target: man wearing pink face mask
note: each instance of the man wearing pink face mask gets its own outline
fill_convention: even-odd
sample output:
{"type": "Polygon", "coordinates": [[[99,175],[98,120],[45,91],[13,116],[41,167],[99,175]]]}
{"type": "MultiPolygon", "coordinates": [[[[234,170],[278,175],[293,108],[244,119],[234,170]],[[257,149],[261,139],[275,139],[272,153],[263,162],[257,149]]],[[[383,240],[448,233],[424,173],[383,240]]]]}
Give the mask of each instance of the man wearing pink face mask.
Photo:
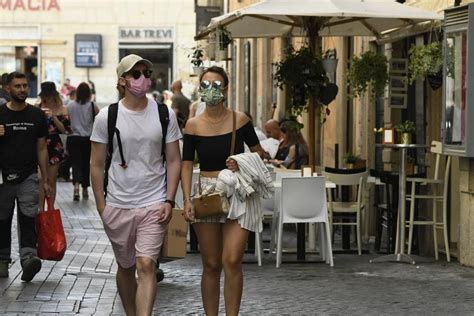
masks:
{"type": "Polygon", "coordinates": [[[102,109],[96,117],[91,138],[92,143],[91,164],[92,185],[97,205],[97,209],[113,248],[118,267],[117,276],[117,287],[127,315],[151,315],[156,293],[156,283],[155,264],[160,252],[166,226],[171,218],[175,195],[179,180],[181,163],[178,141],[181,136],[174,111],[164,108],[167,113],[166,144],[163,145],[162,111],[154,100],[145,96],[151,85],[152,62],[135,55],[128,55],[121,60],[117,68],[118,86],[124,89],[124,96],[118,103],[102,109]],[[163,160],[166,152],[166,164],[163,160]],[[138,271],[138,283],[135,275],[138,271]]]}

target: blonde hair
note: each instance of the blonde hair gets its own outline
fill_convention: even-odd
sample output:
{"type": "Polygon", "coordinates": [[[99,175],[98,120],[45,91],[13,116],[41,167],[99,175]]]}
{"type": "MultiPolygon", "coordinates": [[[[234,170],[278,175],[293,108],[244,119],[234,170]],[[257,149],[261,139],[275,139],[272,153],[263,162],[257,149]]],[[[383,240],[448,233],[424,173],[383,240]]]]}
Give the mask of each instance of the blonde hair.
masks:
{"type": "MultiPolygon", "coordinates": [[[[58,94],[54,96],[53,96],[55,104],[59,107],[63,106],[63,100],[62,100],[60,95],[58,94]]],[[[40,99],[41,99],[41,103],[40,106],[42,107],[46,100],[52,96],[46,96],[48,97],[41,96],[40,99]]]]}

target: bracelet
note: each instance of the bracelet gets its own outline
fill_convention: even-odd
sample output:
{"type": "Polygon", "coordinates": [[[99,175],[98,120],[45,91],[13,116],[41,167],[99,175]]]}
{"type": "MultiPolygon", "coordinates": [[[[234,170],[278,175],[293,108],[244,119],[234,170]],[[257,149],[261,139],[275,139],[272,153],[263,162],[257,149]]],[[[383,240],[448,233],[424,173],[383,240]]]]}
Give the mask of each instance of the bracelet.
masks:
{"type": "Polygon", "coordinates": [[[182,201],[184,202],[188,201],[191,202],[191,198],[186,198],[182,201]]]}

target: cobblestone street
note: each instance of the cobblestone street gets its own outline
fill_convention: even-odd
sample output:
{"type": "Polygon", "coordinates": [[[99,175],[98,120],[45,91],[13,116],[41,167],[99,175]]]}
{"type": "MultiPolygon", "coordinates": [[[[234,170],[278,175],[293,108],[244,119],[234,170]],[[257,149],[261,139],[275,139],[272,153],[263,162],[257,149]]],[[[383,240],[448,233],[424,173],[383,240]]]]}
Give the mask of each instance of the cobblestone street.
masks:
{"type": "MultiPolygon", "coordinates": [[[[275,268],[273,255],[265,254],[263,267],[258,267],[252,254],[247,254],[244,263],[245,277],[241,313],[245,315],[255,314],[276,315],[313,314],[351,315],[410,314],[471,314],[474,309],[474,269],[461,267],[458,262],[446,263],[442,257],[438,263],[429,258],[416,257],[417,265],[386,263],[369,265],[368,260],[376,255],[336,254],[333,268],[321,263],[298,264],[285,262],[279,270],[275,268]]],[[[115,280],[116,265],[111,247],[103,230],[100,219],[96,213],[93,200],[72,202],[72,187],[70,183],[59,183],[57,206],[62,210],[63,222],[68,236],[68,249],[63,260],[59,262],[44,261],[42,270],[31,283],[20,282],[21,271],[17,253],[17,241],[14,239],[14,261],[10,270],[10,279],[0,279],[0,314],[13,314],[110,315],[124,315],[116,289],[115,280]]],[[[183,259],[164,263],[165,279],[158,286],[158,296],[153,314],[173,315],[203,314],[200,296],[200,257],[195,253],[183,259]]],[[[285,254],[284,259],[290,260],[295,254],[285,254]]],[[[225,312],[221,299],[221,313],[225,312]]]]}

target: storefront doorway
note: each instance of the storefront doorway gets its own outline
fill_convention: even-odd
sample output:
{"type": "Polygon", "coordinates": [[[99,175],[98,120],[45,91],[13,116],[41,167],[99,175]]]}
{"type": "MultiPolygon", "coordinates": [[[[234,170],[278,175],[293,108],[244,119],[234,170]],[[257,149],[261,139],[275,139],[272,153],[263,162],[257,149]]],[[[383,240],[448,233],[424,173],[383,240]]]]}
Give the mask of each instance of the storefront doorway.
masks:
{"type": "Polygon", "coordinates": [[[0,74],[13,72],[14,71],[19,71],[25,74],[28,80],[29,92],[29,98],[36,98],[38,91],[38,46],[0,46],[0,74]]]}
{"type": "Polygon", "coordinates": [[[120,45],[119,50],[119,57],[120,59],[129,54],[136,54],[144,58],[149,60],[153,63],[152,86],[149,92],[156,91],[163,92],[163,90],[169,90],[173,76],[173,44],[148,45],[140,45],[134,44],[132,45],[120,45]]]}

